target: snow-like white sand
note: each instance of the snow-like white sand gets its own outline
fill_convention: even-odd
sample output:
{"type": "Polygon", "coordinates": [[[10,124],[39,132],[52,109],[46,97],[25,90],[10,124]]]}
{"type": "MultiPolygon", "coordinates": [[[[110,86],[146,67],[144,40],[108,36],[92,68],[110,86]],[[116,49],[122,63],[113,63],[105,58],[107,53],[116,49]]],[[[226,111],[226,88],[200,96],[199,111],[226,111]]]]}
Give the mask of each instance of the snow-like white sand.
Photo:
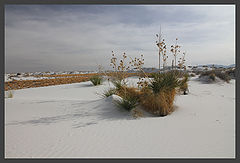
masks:
{"type": "MultiPolygon", "coordinates": [[[[101,93],[110,86],[107,82],[100,86],[92,86],[90,82],[86,82],[38,88],[31,88],[13,91],[13,98],[5,98],[5,158],[97,158],[144,158],[235,158],[235,81],[231,80],[229,84],[227,83],[204,84],[193,79],[189,82],[190,88],[190,95],[178,95],[175,100],[176,110],[170,115],[163,117],[152,117],[147,114],[145,118],[133,119],[129,113],[116,107],[112,102],[112,97],[103,99],[98,93],[101,93]]],[[[136,79],[132,78],[128,81],[133,84],[136,79]]]]}

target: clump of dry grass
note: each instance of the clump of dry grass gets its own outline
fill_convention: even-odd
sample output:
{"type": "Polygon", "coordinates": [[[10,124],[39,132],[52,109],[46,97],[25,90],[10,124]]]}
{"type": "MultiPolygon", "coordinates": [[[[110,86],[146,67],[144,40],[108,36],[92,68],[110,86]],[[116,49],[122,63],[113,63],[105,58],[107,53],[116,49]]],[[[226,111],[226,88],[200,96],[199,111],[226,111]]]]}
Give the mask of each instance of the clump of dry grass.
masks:
{"type": "Polygon", "coordinates": [[[134,87],[122,86],[121,88],[116,91],[116,94],[121,97],[123,98],[125,97],[136,98],[138,102],[141,95],[140,91],[136,88],[134,87]]]}
{"type": "Polygon", "coordinates": [[[159,73],[153,74],[153,81],[152,79],[148,86],[141,89],[140,103],[144,108],[147,111],[153,114],[160,116],[165,116],[173,112],[173,105],[176,93],[176,88],[180,86],[180,83],[175,73],[171,72],[168,72],[164,73],[159,73]]]}
{"type": "Polygon", "coordinates": [[[116,89],[115,88],[111,88],[107,90],[106,90],[102,93],[102,97],[108,97],[116,93],[116,89]]]}
{"type": "Polygon", "coordinates": [[[170,91],[162,91],[158,93],[157,94],[153,93],[151,89],[144,89],[143,94],[141,97],[140,102],[142,106],[143,106],[145,110],[153,114],[161,116],[165,116],[173,112],[173,104],[176,92],[175,89],[174,89],[170,91]]]}
{"type": "Polygon", "coordinates": [[[134,109],[131,110],[132,116],[136,119],[144,116],[143,115],[143,114],[140,110],[134,109]]]}
{"type": "Polygon", "coordinates": [[[118,100],[117,105],[129,111],[135,108],[139,103],[141,94],[140,93],[137,88],[125,86],[121,86],[118,90],[117,88],[115,94],[119,96],[123,99],[119,101],[118,100]]]}

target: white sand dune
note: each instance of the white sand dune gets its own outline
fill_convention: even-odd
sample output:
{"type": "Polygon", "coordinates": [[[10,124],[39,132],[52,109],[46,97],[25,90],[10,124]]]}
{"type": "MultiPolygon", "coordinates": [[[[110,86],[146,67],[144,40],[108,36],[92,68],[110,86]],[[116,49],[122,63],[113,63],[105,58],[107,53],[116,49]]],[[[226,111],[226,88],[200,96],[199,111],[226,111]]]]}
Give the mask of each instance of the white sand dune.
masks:
{"type": "MultiPolygon", "coordinates": [[[[112,102],[112,97],[103,99],[97,94],[102,92],[109,87],[108,81],[99,86],[92,86],[90,82],[86,82],[38,88],[33,88],[18,90],[14,91],[13,98],[5,98],[5,157],[8,158],[114,158],[222,158],[235,158],[235,80],[231,80],[230,83],[221,83],[205,84],[193,79],[189,82],[190,88],[190,95],[184,95],[176,96],[175,103],[177,110],[170,115],[163,117],[152,117],[147,114],[144,118],[137,119],[133,119],[129,113],[116,107],[112,102]]],[[[133,85],[137,78],[130,78],[129,82],[133,85]]]]}

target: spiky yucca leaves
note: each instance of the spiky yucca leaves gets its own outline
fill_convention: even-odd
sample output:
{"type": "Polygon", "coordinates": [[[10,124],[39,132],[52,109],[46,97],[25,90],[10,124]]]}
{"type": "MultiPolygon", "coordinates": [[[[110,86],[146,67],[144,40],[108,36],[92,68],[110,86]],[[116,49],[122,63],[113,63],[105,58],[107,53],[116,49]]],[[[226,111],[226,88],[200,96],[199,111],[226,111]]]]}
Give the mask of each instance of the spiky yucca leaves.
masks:
{"type": "Polygon", "coordinates": [[[140,101],[141,104],[146,110],[147,111],[156,115],[163,116],[165,116],[173,112],[173,104],[176,93],[176,87],[177,89],[180,85],[180,81],[178,79],[177,75],[173,72],[167,72],[165,73],[156,73],[151,76],[153,76],[153,80],[149,83],[149,86],[141,90],[141,94],[140,101]]]}
{"type": "Polygon", "coordinates": [[[112,82],[115,87],[116,91],[120,91],[124,85],[126,85],[124,82],[123,84],[121,80],[112,80],[112,82]]]}
{"type": "Polygon", "coordinates": [[[104,91],[102,95],[102,97],[108,97],[116,93],[116,89],[115,88],[111,88],[109,89],[104,91]]]}
{"type": "Polygon", "coordinates": [[[92,83],[92,84],[96,86],[96,85],[100,85],[102,82],[103,78],[101,76],[95,75],[97,76],[92,76],[90,79],[90,80],[92,83]]]}
{"type": "Polygon", "coordinates": [[[122,98],[121,100],[117,100],[116,102],[117,106],[118,106],[125,109],[125,110],[130,111],[138,105],[138,98],[131,96],[127,95],[123,97],[122,98]]]}
{"type": "Polygon", "coordinates": [[[118,89],[116,89],[116,94],[122,98],[122,100],[118,101],[117,100],[117,105],[129,111],[137,106],[139,102],[141,94],[139,90],[138,89],[133,87],[122,86],[118,89]]]}
{"type": "Polygon", "coordinates": [[[176,75],[172,72],[168,72],[164,73],[157,73],[153,74],[153,80],[150,82],[149,87],[152,89],[153,93],[157,94],[158,93],[161,91],[172,91],[170,90],[174,89],[179,86],[179,81],[176,75]]]}

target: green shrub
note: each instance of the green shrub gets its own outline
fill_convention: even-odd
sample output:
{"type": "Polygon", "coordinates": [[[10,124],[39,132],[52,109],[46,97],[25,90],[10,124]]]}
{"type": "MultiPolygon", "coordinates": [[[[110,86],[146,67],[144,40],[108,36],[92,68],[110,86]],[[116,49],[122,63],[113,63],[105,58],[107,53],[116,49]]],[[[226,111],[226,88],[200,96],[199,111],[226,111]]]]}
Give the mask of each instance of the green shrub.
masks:
{"type": "Polygon", "coordinates": [[[124,84],[123,84],[121,80],[113,80],[110,82],[112,82],[115,87],[115,88],[117,91],[121,90],[124,84]]]}
{"type": "Polygon", "coordinates": [[[214,73],[211,73],[209,76],[209,78],[213,81],[217,80],[216,79],[216,77],[214,73]]]}
{"type": "Polygon", "coordinates": [[[216,77],[217,77],[226,82],[228,82],[232,79],[231,78],[228,74],[229,73],[218,71],[213,70],[211,71],[206,71],[201,73],[199,77],[205,76],[209,76],[209,78],[213,81],[215,81],[216,77]]]}
{"type": "Polygon", "coordinates": [[[138,104],[138,98],[130,96],[125,95],[127,96],[124,97],[120,100],[116,100],[116,102],[117,106],[124,109],[128,111],[130,111],[135,108],[138,104]]]}
{"type": "Polygon", "coordinates": [[[116,89],[112,88],[108,90],[105,90],[102,95],[104,97],[108,97],[116,93],[116,89]]]}
{"type": "Polygon", "coordinates": [[[157,73],[153,74],[153,80],[150,82],[149,86],[155,94],[159,93],[161,91],[172,91],[170,90],[174,89],[179,86],[179,81],[175,73],[173,72],[168,72],[164,73],[157,73]]]}
{"type": "Polygon", "coordinates": [[[90,80],[93,84],[93,85],[97,86],[95,85],[100,85],[102,82],[103,78],[101,76],[95,75],[97,76],[92,76],[90,79],[90,80]]]}
{"type": "Polygon", "coordinates": [[[219,78],[225,81],[225,82],[229,82],[231,79],[231,77],[226,73],[220,72],[216,72],[215,75],[219,78]]]}
{"type": "Polygon", "coordinates": [[[170,72],[159,73],[155,73],[153,74],[153,78],[149,84],[148,87],[141,90],[140,102],[144,109],[149,112],[159,116],[165,116],[173,112],[173,103],[175,98],[176,92],[176,88],[180,87],[181,82],[180,82],[178,78],[179,74],[178,71],[168,71],[170,72]]]}

